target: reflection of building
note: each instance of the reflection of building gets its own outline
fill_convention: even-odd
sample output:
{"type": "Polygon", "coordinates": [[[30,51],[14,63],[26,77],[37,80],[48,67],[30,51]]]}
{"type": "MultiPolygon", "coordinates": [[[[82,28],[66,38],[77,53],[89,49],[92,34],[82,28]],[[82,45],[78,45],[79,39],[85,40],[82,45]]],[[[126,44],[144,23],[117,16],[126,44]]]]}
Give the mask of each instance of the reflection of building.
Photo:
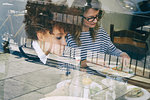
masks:
{"type": "Polygon", "coordinates": [[[109,32],[109,28],[110,24],[114,24],[116,29],[119,30],[127,29],[134,30],[135,30],[135,28],[145,25],[146,25],[150,24],[150,15],[149,17],[150,11],[148,7],[144,10],[143,9],[142,7],[141,9],[141,5],[144,4],[144,5],[148,4],[148,0],[111,0],[111,4],[109,0],[100,0],[102,3],[102,7],[105,11],[106,12],[102,21],[102,24],[105,29],[109,32]],[[147,2],[146,4],[143,3],[143,2],[147,2]]]}
{"type": "MultiPolygon", "coordinates": [[[[149,16],[147,16],[149,14],[148,8],[144,8],[146,9],[145,11],[142,5],[146,5],[147,0],[126,0],[122,0],[114,1],[116,0],[111,0],[111,4],[109,0],[100,0],[102,3],[102,7],[105,11],[105,14],[102,20],[102,26],[107,30],[108,34],[110,30],[110,24],[114,24],[115,28],[115,31],[122,30],[129,30],[127,29],[135,30],[135,28],[140,27],[146,25],[147,25],[150,23],[149,19],[150,20],[149,16]],[[145,15],[147,15],[146,16],[142,16],[145,15]],[[143,2],[145,3],[142,3],[143,2]],[[139,5],[141,6],[138,6],[139,5]]],[[[2,30],[0,30],[1,33],[0,34],[2,34],[6,32],[10,34],[12,34],[16,36],[16,42],[20,42],[21,40],[20,36],[21,37],[25,37],[24,32],[24,27],[22,24],[23,20],[23,16],[16,16],[16,14],[23,14],[25,11],[21,9],[25,7],[21,6],[23,7],[19,8],[20,6],[17,8],[20,9],[20,10],[9,8],[9,13],[11,13],[11,21],[9,19],[8,22],[2,30]]],[[[61,21],[62,20],[67,22],[68,23],[72,24],[73,22],[75,23],[81,22],[80,19],[79,15],[77,19],[77,15],[73,16],[73,15],[62,14],[63,11],[59,12],[61,13],[54,14],[54,19],[55,17],[57,21],[61,21]],[[78,22],[77,21],[78,19],[78,22]]],[[[83,7],[85,4],[85,2],[80,0],[71,0],[73,1],[72,6],[74,6],[83,7]]],[[[37,3],[42,4],[43,4],[43,0],[28,0],[31,1],[35,2],[40,1],[37,3]]],[[[49,0],[44,0],[44,4],[50,3],[49,2],[49,0]]],[[[25,4],[25,2],[22,2],[22,5],[25,4]]],[[[52,0],[55,1],[60,1],[58,0],[52,0]]],[[[17,5],[13,5],[11,6],[15,6],[17,5]]],[[[70,0],[65,0],[68,1],[70,0]]],[[[16,4],[18,3],[13,3],[16,4]]]]}

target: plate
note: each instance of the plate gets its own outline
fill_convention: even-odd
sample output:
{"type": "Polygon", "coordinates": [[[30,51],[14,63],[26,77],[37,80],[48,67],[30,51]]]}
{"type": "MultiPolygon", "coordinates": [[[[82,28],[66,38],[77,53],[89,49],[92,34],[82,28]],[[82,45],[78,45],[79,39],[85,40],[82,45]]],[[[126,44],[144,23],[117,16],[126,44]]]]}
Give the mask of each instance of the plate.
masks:
{"type": "Polygon", "coordinates": [[[39,100],[90,100],[92,99],[82,98],[78,97],[66,96],[54,96],[50,97],[42,98],[39,100]]]}
{"type": "MultiPolygon", "coordinates": [[[[68,84],[72,81],[70,80],[65,80],[61,82],[59,82],[56,86],[56,88],[59,88],[66,85],[67,84],[68,84]]],[[[102,86],[95,82],[93,82],[90,84],[90,88],[98,87],[101,91],[102,90],[102,86]]]]}
{"type": "MultiPolygon", "coordinates": [[[[104,89],[102,87],[102,86],[95,82],[92,82],[90,85],[90,90],[92,94],[93,95],[98,94],[100,90],[104,89]]],[[[66,86],[70,84],[71,80],[65,80],[61,82],[59,82],[56,86],[56,88],[60,88],[66,85],[66,86]]]]}
{"type": "Polygon", "coordinates": [[[70,80],[66,80],[59,82],[56,86],[56,88],[60,88],[70,83],[72,81],[70,80]]]}
{"type": "Polygon", "coordinates": [[[123,84],[123,82],[121,82],[111,79],[106,79],[108,78],[104,79],[100,82],[103,82],[101,83],[108,87],[115,85],[117,86],[119,84],[123,84]]]}
{"type": "MultiPolygon", "coordinates": [[[[146,90],[142,88],[135,86],[128,86],[127,89],[129,92],[125,95],[125,99],[130,100],[148,100],[150,97],[150,93],[146,90]],[[128,97],[127,94],[134,89],[140,89],[141,92],[143,92],[143,95],[139,97],[128,97]]],[[[139,91],[138,93],[140,93],[139,91]]]]}

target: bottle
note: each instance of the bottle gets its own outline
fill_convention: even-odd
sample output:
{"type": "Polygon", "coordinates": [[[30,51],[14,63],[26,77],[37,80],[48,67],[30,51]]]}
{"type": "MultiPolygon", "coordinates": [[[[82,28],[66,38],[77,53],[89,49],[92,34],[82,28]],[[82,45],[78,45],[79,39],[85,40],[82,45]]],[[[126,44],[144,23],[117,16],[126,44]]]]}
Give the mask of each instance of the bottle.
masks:
{"type": "Polygon", "coordinates": [[[83,91],[81,80],[80,71],[79,73],[80,65],[81,57],[76,57],[75,61],[75,65],[76,67],[74,71],[73,69],[73,75],[72,80],[69,87],[69,96],[82,97],[83,91]]]}
{"type": "Polygon", "coordinates": [[[88,77],[90,76],[85,75],[87,76],[83,77],[82,82],[84,88],[83,91],[83,98],[90,98],[90,85],[92,82],[92,80],[88,77]]]}

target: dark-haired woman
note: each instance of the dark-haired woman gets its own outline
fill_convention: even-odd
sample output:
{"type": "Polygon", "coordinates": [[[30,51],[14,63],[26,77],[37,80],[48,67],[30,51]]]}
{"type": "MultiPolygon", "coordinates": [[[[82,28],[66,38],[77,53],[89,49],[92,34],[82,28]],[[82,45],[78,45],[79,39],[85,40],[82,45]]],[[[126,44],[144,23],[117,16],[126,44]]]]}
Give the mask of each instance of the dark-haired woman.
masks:
{"type": "Polygon", "coordinates": [[[26,8],[27,12],[25,15],[25,19],[24,19],[26,34],[28,38],[33,40],[33,41],[32,45],[38,56],[43,63],[46,64],[47,58],[49,53],[57,54],[58,55],[62,55],[64,48],[64,47],[66,44],[66,40],[65,40],[67,33],[71,33],[74,28],[75,30],[76,26],[76,25],[71,24],[61,21],[63,20],[56,21],[55,18],[54,13],[60,12],[60,10],[61,6],[58,6],[50,3],[50,4],[43,4],[36,2],[27,2],[26,8]]]}

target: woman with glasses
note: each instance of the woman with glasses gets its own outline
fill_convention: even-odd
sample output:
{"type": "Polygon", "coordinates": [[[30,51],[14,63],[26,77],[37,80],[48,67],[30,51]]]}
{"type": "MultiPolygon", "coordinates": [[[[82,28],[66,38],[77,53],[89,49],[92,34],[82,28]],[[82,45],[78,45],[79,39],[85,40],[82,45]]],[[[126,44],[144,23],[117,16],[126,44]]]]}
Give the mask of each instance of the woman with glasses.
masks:
{"type": "Polygon", "coordinates": [[[93,52],[102,53],[110,54],[112,55],[119,56],[125,58],[131,58],[124,52],[123,52],[115,47],[111,41],[110,38],[105,30],[101,27],[100,26],[98,21],[102,18],[103,14],[103,11],[101,9],[101,3],[97,0],[84,0],[85,2],[84,1],[85,6],[82,9],[82,15],[81,13],[82,21],[82,27],[80,31],[75,34],[71,34],[73,35],[68,34],[67,45],[71,47],[81,49],[81,55],[82,61],[81,66],[85,67],[87,66],[86,63],[87,51],[90,50],[93,52]]]}

